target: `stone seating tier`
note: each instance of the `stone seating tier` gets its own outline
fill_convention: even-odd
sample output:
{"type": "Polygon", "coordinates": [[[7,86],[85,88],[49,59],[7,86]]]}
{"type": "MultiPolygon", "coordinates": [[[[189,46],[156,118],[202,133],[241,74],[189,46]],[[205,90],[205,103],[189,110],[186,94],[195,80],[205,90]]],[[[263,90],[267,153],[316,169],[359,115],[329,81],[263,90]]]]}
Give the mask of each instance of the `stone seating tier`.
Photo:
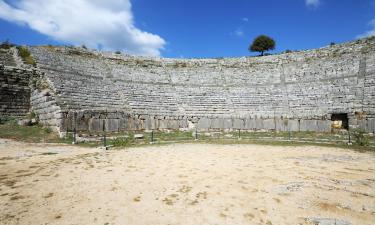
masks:
{"type": "Polygon", "coordinates": [[[161,116],[218,117],[229,117],[317,119],[329,119],[332,113],[348,113],[349,117],[354,119],[355,112],[366,111],[367,118],[373,118],[375,114],[374,108],[375,98],[374,94],[375,70],[375,40],[370,38],[354,42],[308,51],[303,51],[264,57],[257,57],[217,59],[168,59],[139,57],[65,47],[30,47],[30,51],[37,62],[40,69],[53,86],[56,100],[62,111],[77,110],[120,110],[136,115],[161,116]]]}

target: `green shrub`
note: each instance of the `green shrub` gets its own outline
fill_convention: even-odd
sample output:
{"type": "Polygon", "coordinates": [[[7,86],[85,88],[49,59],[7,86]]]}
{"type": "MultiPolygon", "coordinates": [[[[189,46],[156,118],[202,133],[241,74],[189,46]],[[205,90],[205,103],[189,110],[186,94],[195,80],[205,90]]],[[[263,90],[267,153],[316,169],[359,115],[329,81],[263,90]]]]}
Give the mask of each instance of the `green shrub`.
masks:
{"type": "Polygon", "coordinates": [[[45,128],[44,129],[45,133],[49,134],[53,132],[52,128],[48,127],[47,127],[45,128]]]}
{"type": "Polygon", "coordinates": [[[32,57],[29,51],[26,47],[20,46],[21,47],[17,47],[18,51],[18,54],[22,59],[25,63],[33,66],[36,66],[36,62],[35,61],[32,57]]]}
{"type": "Polygon", "coordinates": [[[11,124],[15,123],[14,124],[16,123],[16,119],[14,117],[6,116],[2,116],[4,117],[0,117],[0,124],[8,124],[13,123],[11,124]]]}
{"type": "Polygon", "coordinates": [[[131,140],[130,138],[118,137],[116,138],[111,141],[113,146],[116,147],[125,147],[130,145],[131,144],[131,140]]]}
{"type": "Polygon", "coordinates": [[[365,132],[361,129],[355,129],[350,133],[352,133],[355,143],[356,144],[360,146],[368,146],[369,144],[369,140],[367,136],[365,136],[365,132]]]}
{"type": "Polygon", "coordinates": [[[36,119],[37,117],[37,113],[33,111],[32,111],[26,115],[26,118],[31,119],[36,119]]]}

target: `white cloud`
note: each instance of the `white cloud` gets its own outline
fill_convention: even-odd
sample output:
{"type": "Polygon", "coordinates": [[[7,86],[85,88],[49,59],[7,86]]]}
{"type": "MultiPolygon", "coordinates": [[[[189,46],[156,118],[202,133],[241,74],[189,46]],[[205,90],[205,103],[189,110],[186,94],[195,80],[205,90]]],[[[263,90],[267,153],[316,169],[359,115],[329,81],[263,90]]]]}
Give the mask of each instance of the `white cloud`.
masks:
{"type": "Polygon", "coordinates": [[[248,22],[249,20],[249,19],[245,17],[243,18],[242,19],[243,22],[248,22]]]}
{"type": "Polygon", "coordinates": [[[233,35],[239,37],[243,37],[245,33],[244,32],[241,28],[237,28],[235,31],[230,33],[230,35],[233,35]]]}
{"type": "Polygon", "coordinates": [[[89,47],[97,48],[101,45],[103,49],[110,50],[122,50],[131,54],[154,56],[159,56],[161,51],[166,43],[160,36],[143,31],[135,27],[130,0],[108,0],[104,1],[100,0],[17,0],[11,5],[2,0],[0,0],[0,18],[8,21],[27,25],[32,29],[49,36],[57,40],[79,45],[84,44],[89,47]]]}
{"type": "Polygon", "coordinates": [[[362,38],[366,37],[375,36],[375,19],[371,20],[369,23],[369,27],[370,25],[372,29],[369,30],[364,33],[357,36],[357,38],[362,38]]]}
{"type": "Polygon", "coordinates": [[[241,30],[239,29],[235,31],[235,34],[240,37],[244,36],[244,32],[241,30]]]}
{"type": "Polygon", "coordinates": [[[320,0],[305,0],[305,2],[306,6],[313,7],[315,8],[319,6],[320,4],[320,0]]]}

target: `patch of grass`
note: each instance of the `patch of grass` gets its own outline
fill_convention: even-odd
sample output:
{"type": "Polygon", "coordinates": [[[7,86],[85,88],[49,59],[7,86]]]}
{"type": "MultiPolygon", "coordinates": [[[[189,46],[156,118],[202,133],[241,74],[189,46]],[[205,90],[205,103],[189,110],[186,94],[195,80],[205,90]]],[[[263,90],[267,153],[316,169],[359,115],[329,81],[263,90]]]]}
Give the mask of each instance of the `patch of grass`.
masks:
{"type": "Polygon", "coordinates": [[[45,133],[49,134],[53,132],[52,128],[49,127],[45,127],[44,129],[45,133]]]}
{"type": "MultiPolygon", "coordinates": [[[[369,141],[364,144],[347,145],[348,138],[347,134],[304,132],[241,132],[241,139],[238,139],[238,131],[229,132],[211,132],[210,136],[206,135],[205,132],[200,132],[196,141],[193,132],[174,131],[169,132],[155,131],[153,134],[153,145],[164,145],[176,143],[198,143],[221,144],[253,144],[277,146],[312,146],[335,147],[360,151],[371,151],[375,152],[375,148],[370,146],[365,146],[374,142],[375,138],[363,134],[369,141]]],[[[14,118],[1,120],[8,121],[0,125],[0,138],[5,138],[28,142],[47,142],[72,144],[73,136],[71,132],[67,137],[60,139],[51,129],[38,126],[19,126],[14,118]]],[[[107,138],[107,145],[111,145],[117,148],[134,147],[139,147],[148,146],[151,141],[152,133],[143,133],[144,139],[134,139],[134,134],[139,132],[122,132],[109,135],[114,139],[107,138]]],[[[96,147],[103,146],[102,133],[96,133],[99,138],[97,141],[78,143],[78,146],[85,147],[96,147]]]]}
{"type": "Polygon", "coordinates": [[[35,61],[31,55],[29,51],[26,47],[20,46],[18,48],[17,46],[18,52],[18,54],[22,59],[25,63],[33,66],[36,66],[36,62],[35,61]]]}
{"type": "Polygon", "coordinates": [[[31,142],[60,142],[60,140],[57,134],[50,132],[41,126],[35,125],[37,126],[21,126],[14,122],[15,123],[11,123],[1,124],[0,127],[0,138],[12,139],[20,141],[31,142]]]}
{"type": "MultiPolygon", "coordinates": [[[[310,132],[245,132],[241,131],[241,139],[238,139],[238,131],[228,132],[211,132],[211,136],[206,136],[205,132],[198,132],[198,140],[195,140],[195,137],[191,131],[187,132],[177,131],[170,132],[154,131],[153,140],[153,145],[166,145],[176,143],[198,143],[221,144],[254,144],[280,146],[311,146],[336,147],[361,151],[375,151],[374,147],[354,145],[347,145],[348,138],[347,134],[324,133],[310,132]]],[[[133,137],[134,132],[127,132],[112,134],[114,136],[118,136],[120,139],[114,139],[117,144],[113,144],[110,140],[108,141],[109,145],[116,145],[116,147],[140,147],[147,146],[152,141],[151,137],[152,133],[144,133],[144,139],[138,140],[131,139],[130,144],[121,139],[121,135],[125,135],[133,137]]],[[[95,143],[84,143],[82,144],[88,147],[95,147],[103,145],[102,141],[95,143]]]]}
{"type": "Polygon", "coordinates": [[[0,117],[0,125],[9,124],[15,124],[17,123],[16,118],[8,116],[4,116],[0,117]]]}
{"type": "MultiPolygon", "coordinates": [[[[190,140],[194,140],[194,137],[192,136],[192,132],[186,132],[178,131],[168,132],[156,131],[158,132],[154,132],[154,142],[161,141],[173,141],[190,140]]],[[[145,133],[145,139],[147,139],[151,141],[151,137],[152,135],[151,133],[147,133],[146,135],[145,133]]]]}
{"type": "Polygon", "coordinates": [[[114,138],[114,139],[109,141],[110,145],[113,145],[115,147],[127,147],[131,145],[133,141],[133,138],[129,137],[128,138],[122,137],[116,137],[118,138],[114,138]]]}
{"type": "Polygon", "coordinates": [[[369,139],[366,135],[364,131],[360,129],[355,129],[351,132],[354,138],[355,142],[355,144],[356,144],[360,146],[369,146],[369,139]]]}

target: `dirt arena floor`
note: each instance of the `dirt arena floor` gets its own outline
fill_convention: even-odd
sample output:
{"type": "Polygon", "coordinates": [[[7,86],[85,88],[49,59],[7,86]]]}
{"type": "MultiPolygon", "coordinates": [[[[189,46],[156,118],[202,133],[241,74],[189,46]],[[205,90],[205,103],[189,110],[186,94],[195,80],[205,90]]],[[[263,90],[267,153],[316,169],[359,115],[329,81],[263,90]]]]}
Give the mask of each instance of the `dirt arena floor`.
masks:
{"type": "Polygon", "coordinates": [[[53,144],[30,144],[0,139],[0,224],[98,224],[102,225],[119,224],[145,225],[172,224],[275,224],[340,224],[375,224],[375,153],[362,153],[341,149],[309,146],[299,147],[286,147],[251,145],[178,144],[105,151],[100,149],[76,147],[53,144]]]}

